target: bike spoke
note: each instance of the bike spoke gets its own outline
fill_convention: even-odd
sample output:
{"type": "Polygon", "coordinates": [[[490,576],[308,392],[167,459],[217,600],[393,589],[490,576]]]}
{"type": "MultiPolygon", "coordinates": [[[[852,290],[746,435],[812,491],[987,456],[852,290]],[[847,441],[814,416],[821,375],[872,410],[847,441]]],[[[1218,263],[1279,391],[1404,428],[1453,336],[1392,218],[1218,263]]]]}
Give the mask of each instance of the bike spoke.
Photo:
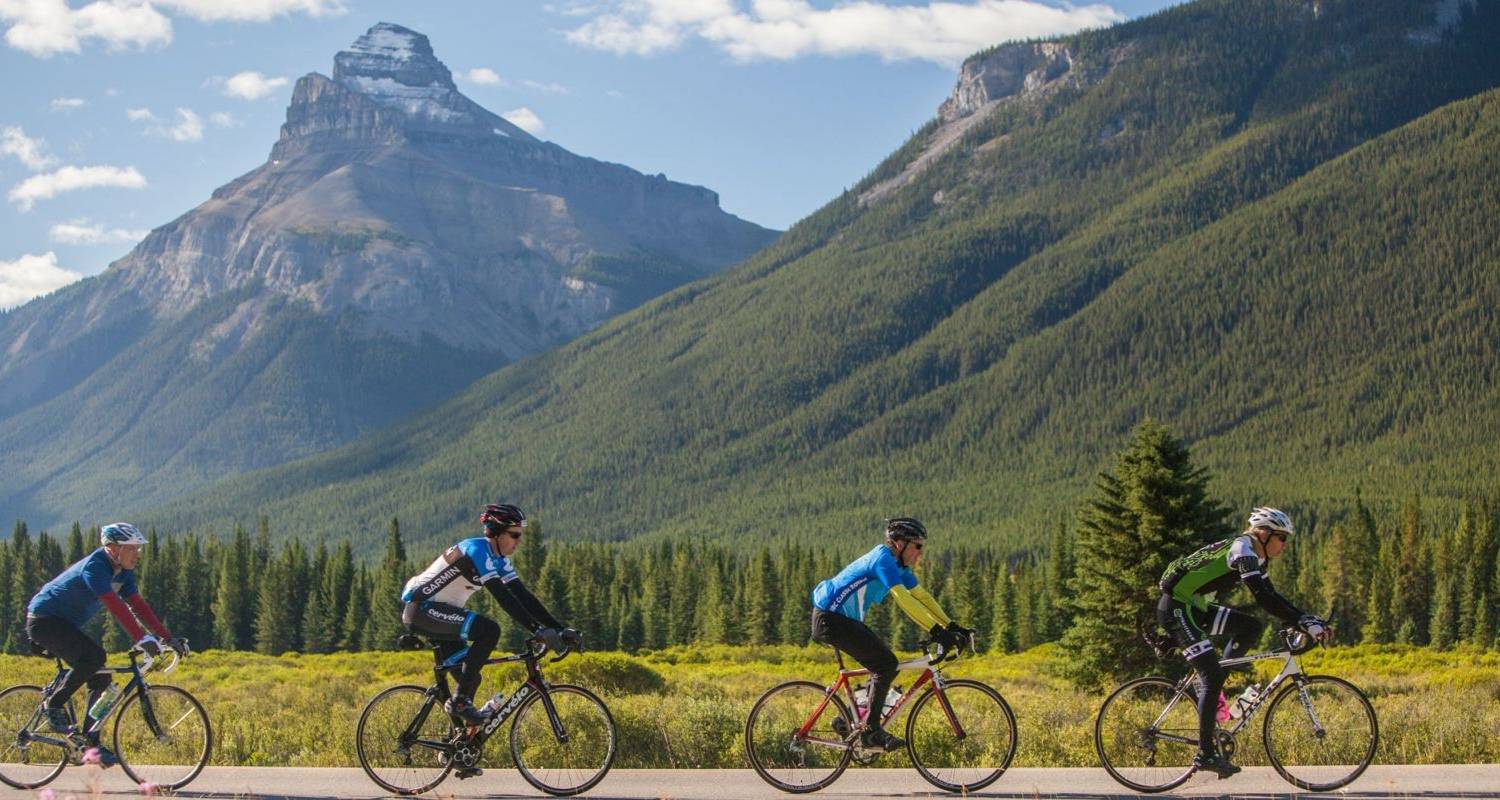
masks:
{"type": "Polygon", "coordinates": [[[1361,693],[1347,682],[1327,677],[1311,677],[1279,694],[1267,712],[1264,731],[1266,748],[1274,766],[1286,779],[1303,788],[1322,790],[1343,786],[1359,775],[1373,756],[1378,734],[1374,711],[1361,693]]]}
{"type": "Polygon", "coordinates": [[[436,786],[448,773],[453,750],[449,743],[460,733],[436,700],[417,728],[413,727],[428,700],[427,689],[415,686],[399,686],[383,692],[369,703],[361,716],[356,736],[356,745],[361,764],[369,776],[382,787],[397,793],[415,793],[436,786]]]}
{"type": "Polygon", "coordinates": [[[1192,760],[1197,749],[1198,725],[1196,706],[1193,697],[1177,694],[1174,683],[1162,678],[1147,678],[1125,684],[1105,701],[1095,725],[1095,743],[1101,760],[1109,773],[1122,784],[1138,791],[1163,791],[1184,782],[1192,771],[1192,760]]]}
{"type": "Polygon", "coordinates": [[[1008,766],[1016,748],[1016,731],[1013,716],[1002,698],[992,689],[975,681],[949,681],[941,696],[934,691],[923,695],[914,708],[907,728],[909,745],[914,764],[925,779],[945,790],[959,792],[975,791],[993,783],[1008,766]]]}
{"type": "Polygon", "coordinates": [[[125,771],[138,783],[150,784],[166,788],[179,788],[192,780],[207,762],[211,745],[211,732],[206,711],[186,692],[173,686],[152,686],[147,689],[150,709],[139,694],[133,694],[121,704],[115,724],[115,747],[125,771]]]}
{"type": "Polygon", "coordinates": [[[825,689],[809,682],[793,682],[776,687],[763,696],[752,710],[746,727],[746,747],[752,765],[765,780],[784,791],[799,792],[816,790],[831,783],[846,768],[852,753],[846,746],[834,747],[826,743],[844,742],[853,730],[852,716],[840,698],[834,696],[824,705],[825,689]],[[798,735],[810,719],[812,723],[804,735],[798,735]],[[823,709],[814,719],[821,704],[823,709]]]}
{"type": "Polygon", "coordinates": [[[0,781],[19,789],[32,789],[43,785],[55,778],[65,766],[67,750],[63,743],[66,735],[51,732],[40,710],[43,690],[35,686],[17,686],[0,693],[0,781]]]}
{"type": "Polygon", "coordinates": [[[573,794],[587,790],[601,780],[611,765],[616,749],[616,730],[612,719],[602,701],[583,688],[558,684],[552,686],[547,697],[538,696],[525,702],[517,712],[511,728],[512,755],[517,767],[528,781],[544,791],[555,794],[573,794]],[[553,713],[548,710],[548,699],[553,713]]]}

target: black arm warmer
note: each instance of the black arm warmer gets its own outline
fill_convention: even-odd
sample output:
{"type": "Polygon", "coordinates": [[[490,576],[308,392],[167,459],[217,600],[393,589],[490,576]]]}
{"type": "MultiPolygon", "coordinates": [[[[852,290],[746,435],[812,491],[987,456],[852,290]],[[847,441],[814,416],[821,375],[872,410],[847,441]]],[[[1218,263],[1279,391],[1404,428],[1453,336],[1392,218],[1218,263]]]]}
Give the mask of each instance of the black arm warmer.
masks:
{"type": "Polygon", "coordinates": [[[1290,624],[1297,622],[1303,613],[1276,591],[1269,579],[1263,572],[1244,576],[1243,581],[1250,590],[1259,606],[1271,614],[1290,624]]]}
{"type": "Polygon", "coordinates": [[[500,580],[489,581],[485,586],[502,607],[514,620],[533,633],[544,626],[560,629],[564,626],[554,618],[533,594],[524,585],[518,578],[507,583],[500,580]]]}

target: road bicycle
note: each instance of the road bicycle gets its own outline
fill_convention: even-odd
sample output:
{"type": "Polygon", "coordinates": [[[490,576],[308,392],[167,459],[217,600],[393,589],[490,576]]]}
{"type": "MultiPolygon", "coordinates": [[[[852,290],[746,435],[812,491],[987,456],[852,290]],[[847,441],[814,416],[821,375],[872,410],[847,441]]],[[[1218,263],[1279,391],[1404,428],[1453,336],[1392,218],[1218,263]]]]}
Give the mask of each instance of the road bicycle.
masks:
{"type": "MultiPolygon", "coordinates": [[[[61,685],[69,667],[57,658],[57,674],[47,686],[17,685],[0,692],[0,781],[16,789],[36,789],[54,780],[66,766],[83,764],[90,746],[88,734],[102,734],[109,719],[113,715],[112,748],[123,770],[133,781],[166,790],[180,789],[197,777],[211,756],[212,732],[208,716],[200,702],[185,690],[175,686],[147,684],[147,673],[168,674],[174,670],[183,656],[170,649],[153,658],[132,647],[127,666],[102,668],[101,674],[129,676],[127,682],[117,699],[99,719],[78,714],[74,697],[65,706],[71,730],[67,733],[52,732],[42,704],[61,685]]],[[[49,656],[44,650],[34,650],[37,655],[49,656]]]]}
{"type": "MultiPolygon", "coordinates": [[[[432,648],[435,656],[434,681],[430,686],[400,685],[381,691],[366,706],[357,725],[356,746],[361,765],[372,780],[386,790],[403,795],[421,794],[434,788],[456,769],[462,777],[477,769],[486,742],[507,720],[514,718],[508,738],[515,767],[529,784],[548,794],[565,796],[583,793],[598,784],[610,769],[617,749],[617,731],[606,704],[586,688],[574,685],[548,683],[540,669],[548,648],[540,639],[529,639],[521,653],[486,660],[485,666],[523,661],[527,677],[480,726],[469,726],[447,714],[442,707],[451,695],[447,673],[459,670],[463,650],[444,660],[442,644],[408,634],[400,638],[406,649],[432,648]]],[[[549,660],[555,664],[574,651],[565,648],[549,660]]]]}
{"type": "MultiPolygon", "coordinates": [[[[907,752],[918,773],[928,782],[949,792],[968,793],[989,786],[1007,769],[1015,753],[1017,737],[1014,714],[998,691],[978,681],[945,678],[940,665],[961,652],[922,642],[923,656],[898,664],[899,671],[921,671],[914,685],[885,709],[880,721],[888,725],[908,702],[916,697],[906,723],[907,752]]],[[[826,687],[810,681],[792,681],[775,686],[760,697],[748,715],[745,732],[746,755],[755,771],[772,786],[790,793],[812,792],[830,786],[853,761],[865,765],[875,762],[882,752],[863,749],[858,742],[869,713],[862,703],[865,688],[855,689],[853,680],[870,674],[868,669],[846,669],[842,653],[835,648],[838,671],[835,681],[826,687]]]]}
{"type": "MultiPolygon", "coordinates": [[[[1359,777],[1372,762],[1378,743],[1378,726],[1375,711],[1362,691],[1341,678],[1303,673],[1296,658],[1314,647],[1312,638],[1292,627],[1277,632],[1275,638],[1280,644],[1269,651],[1220,661],[1226,669],[1273,659],[1283,660],[1282,668],[1261,694],[1243,708],[1242,717],[1216,732],[1217,746],[1225,758],[1233,758],[1237,734],[1245,730],[1262,706],[1266,706],[1261,738],[1270,764],[1285,780],[1307,791],[1327,791],[1344,787],[1359,777]]],[[[1166,791],[1185,783],[1194,772],[1192,761],[1198,747],[1198,717],[1195,688],[1196,670],[1176,681],[1163,677],[1145,677],[1121,684],[1105,701],[1096,719],[1094,738],[1098,754],[1109,775],[1128,788],[1149,793],[1166,791]]]]}

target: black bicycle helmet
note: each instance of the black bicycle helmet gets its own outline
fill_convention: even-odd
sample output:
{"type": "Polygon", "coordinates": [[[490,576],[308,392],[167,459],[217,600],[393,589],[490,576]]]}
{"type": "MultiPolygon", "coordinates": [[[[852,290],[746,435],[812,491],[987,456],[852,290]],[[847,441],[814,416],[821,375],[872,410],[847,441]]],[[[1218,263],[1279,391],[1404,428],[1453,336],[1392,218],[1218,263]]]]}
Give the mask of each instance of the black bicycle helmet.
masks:
{"type": "Polygon", "coordinates": [[[927,530],[921,521],[914,518],[899,517],[886,520],[885,536],[888,540],[899,541],[918,541],[927,539],[927,530]]]}
{"type": "Polygon", "coordinates": [[[526,517],[523,511],[513,504],[489,504],[481,515],[480,520],[485,527],[487,535],[497,535],[509,527],[515,526],[526,527],[526,517]]]}

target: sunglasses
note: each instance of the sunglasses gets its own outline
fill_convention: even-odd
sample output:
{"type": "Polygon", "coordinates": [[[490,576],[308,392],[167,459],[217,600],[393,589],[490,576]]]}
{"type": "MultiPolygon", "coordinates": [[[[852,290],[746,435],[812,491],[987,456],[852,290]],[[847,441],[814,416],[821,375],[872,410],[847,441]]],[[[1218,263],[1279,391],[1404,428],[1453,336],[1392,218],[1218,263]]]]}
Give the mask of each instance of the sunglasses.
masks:
{"type": "Polygon", "coordinates": [[[1281,532],[1273,532],[1268,535],[1268,539],[1273,538],[1278,538],[1281,542],[1285,543],[1289,538],[1288,534],[1281,532]]]}
{"type": "Polygon", "coordinates": [[[916,540],[907,540],[907,544],[910,546],[914,546],[919,552],[923,550],[924,546],[923,542],[916,540]]]}

